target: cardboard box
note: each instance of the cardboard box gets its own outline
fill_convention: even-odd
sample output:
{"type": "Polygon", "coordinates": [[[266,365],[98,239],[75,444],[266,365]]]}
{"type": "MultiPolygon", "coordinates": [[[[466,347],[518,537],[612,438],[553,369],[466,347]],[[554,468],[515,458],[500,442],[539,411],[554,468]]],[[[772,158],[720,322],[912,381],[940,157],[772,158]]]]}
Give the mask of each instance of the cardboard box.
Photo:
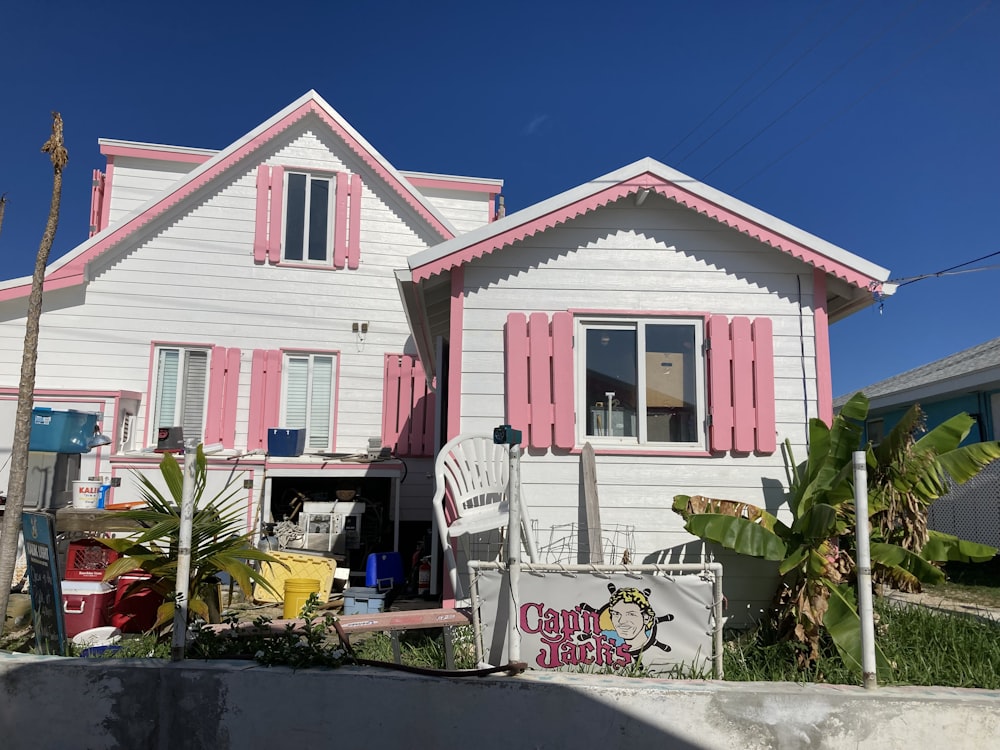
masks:
{"type": "Polygon", "coordinates": [[[691,356],[682,353],[660,352],[647,352],[645,356],[646,378],[646,408],[681,407],[685,405],[685,385],[687,369],[694,366],[691,356]]]}

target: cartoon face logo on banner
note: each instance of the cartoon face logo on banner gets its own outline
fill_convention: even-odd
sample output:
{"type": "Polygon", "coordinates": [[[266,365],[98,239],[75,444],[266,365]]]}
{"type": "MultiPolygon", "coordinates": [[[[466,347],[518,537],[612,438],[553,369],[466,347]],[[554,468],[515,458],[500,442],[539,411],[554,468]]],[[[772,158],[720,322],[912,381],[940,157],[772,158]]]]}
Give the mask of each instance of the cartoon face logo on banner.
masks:
{"type": "Polygon", "coordinates": [[[673,614],[658,616],[649,601],[651,589],[617,588],[613,583],[609,583],[608,588],[610,595],[609,602],[598,611],[601,634],[614,642],[618,646],[627,645],[629,653],[635,661],[639,661],[641,653],[654,646],[667,653],[672,649],[669,645],[657,640],[658,623],[671,621],[675,618],[673,614]]]}

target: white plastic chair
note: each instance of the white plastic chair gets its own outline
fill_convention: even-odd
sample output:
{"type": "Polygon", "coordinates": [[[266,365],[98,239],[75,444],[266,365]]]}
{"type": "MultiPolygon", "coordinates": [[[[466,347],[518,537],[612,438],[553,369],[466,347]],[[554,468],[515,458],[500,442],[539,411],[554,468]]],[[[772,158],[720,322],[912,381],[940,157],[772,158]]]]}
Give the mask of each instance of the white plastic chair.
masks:
{"type": "MultiPolygon", "coordinates": [[[[509,446],[494,444],[492,436],[460,435],[444,445],[437,456],[435,466],[435,494],[432,502],[449,578],[456,599],[461,599],[462,595],[452,541],[462,535],[479,533],[508,525],[509,505],[507,495],[509,471],[509,446]],[[458,514],[449,525],[445,514],[446,492],[458,514]]],[[[530,562],[537,562],[537,549],[531,533],[531,520],[521,492],[519,490],[522,540],[527,548],[530,562]]]]}

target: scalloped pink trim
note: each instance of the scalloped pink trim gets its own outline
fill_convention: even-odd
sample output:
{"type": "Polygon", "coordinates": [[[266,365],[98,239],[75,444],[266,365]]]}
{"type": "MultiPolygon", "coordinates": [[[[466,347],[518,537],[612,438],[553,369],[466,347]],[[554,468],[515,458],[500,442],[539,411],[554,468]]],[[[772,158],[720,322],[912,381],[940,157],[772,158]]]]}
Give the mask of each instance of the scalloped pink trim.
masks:
{"type": "Polygon", "coordinates": [[[412,275],[414,281],[420,281],[572,220],[644,189],[649,189],[664,197],[784,252],[860,288],[869,288],[872,284],[882,286],[878,280],[846,266],[714,203],[698,196],[660,177],[647,172],[513,228],[414,269],[412,275]]]}

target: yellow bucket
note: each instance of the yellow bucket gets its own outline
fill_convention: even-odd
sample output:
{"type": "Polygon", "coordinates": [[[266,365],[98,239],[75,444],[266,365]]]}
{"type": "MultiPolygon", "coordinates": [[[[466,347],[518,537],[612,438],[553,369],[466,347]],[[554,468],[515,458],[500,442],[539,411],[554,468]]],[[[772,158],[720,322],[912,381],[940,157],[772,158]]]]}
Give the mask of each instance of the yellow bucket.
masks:
{"type": "Polygon", "coordinates": [[[311,594],[318,594],[320,587],[320,581],[312,578],[288,578],[284,584],[284,602],[283,615],[284,619],[293,619],[298,617],[311,594]]]}

